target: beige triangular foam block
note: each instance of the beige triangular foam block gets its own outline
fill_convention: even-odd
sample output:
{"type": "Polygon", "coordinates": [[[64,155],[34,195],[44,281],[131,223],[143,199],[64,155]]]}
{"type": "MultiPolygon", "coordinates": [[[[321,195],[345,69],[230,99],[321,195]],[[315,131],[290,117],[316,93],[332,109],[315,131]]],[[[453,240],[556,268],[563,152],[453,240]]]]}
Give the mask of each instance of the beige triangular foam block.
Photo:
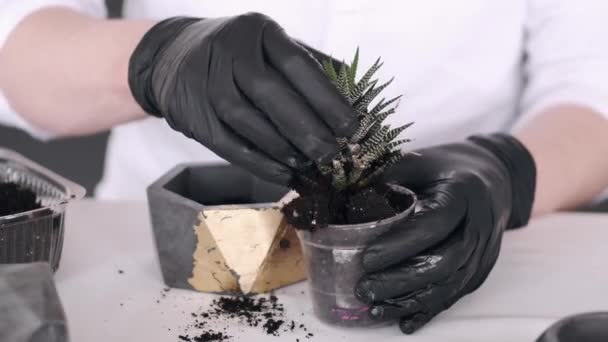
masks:
{"type": "Polygon", "coordinates": [[[208,229],[231,272],[237,279],[238,285],[243,293],[250,293],[261,267],[269,252],[283,218],[282,214],[278,208],[255,209],[241,208],[237,210],[204,210],[204,217],[208,229]]]}
{"type": "Polygon", "coordinates": [[[199,224],[194,227],[198,242],[193,256],[194,262],[192,276],[188,281],[192,287],[196,290],[204,292],[228,292],[239,291],[239,286],[235,278],[231,272],[224,257],[217,247],[217,242],[210,233],[202,213],[199,216],[199,224]]]}
{"type": "Polygon", "coordinates": [[[283,220],[270,249],[270,251],[258,271],[257,277],[251,289],[251,293],[262,293],[307,279],[306,278],[306,271],[300,244],[295,230],[283,220]]]}

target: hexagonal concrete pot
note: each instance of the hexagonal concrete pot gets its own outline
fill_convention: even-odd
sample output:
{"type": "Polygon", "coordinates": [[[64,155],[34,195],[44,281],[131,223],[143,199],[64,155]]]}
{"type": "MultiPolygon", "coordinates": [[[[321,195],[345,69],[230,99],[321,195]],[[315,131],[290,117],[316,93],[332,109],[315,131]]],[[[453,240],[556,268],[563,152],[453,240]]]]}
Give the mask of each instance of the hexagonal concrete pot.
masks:
{"type": "Polygon", "coordinates": [[[214,165],[186,164],[177,166],[148,187],[148,199],[152,225],[164,282],[171,287],[190,289],[204,292],[225,293],[262,293],[303,280],[306,276],[300,246],[295,231],[287,225],[277,202],[287,193],[287,189],[261,180],[241,169],[230,165],[214,165]]]}

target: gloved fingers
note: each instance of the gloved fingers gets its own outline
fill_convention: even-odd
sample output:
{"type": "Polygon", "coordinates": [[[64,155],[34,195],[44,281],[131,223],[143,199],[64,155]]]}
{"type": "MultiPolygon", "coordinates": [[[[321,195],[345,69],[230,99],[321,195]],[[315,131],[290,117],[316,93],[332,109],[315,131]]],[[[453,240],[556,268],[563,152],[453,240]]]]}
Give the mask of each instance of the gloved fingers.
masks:
{"type": "MultiPolygon", "coordinates": [[[[226,126],[213,116],[208,116],[206,121],[198,124],[210,125],[204,131],[207,136],[199,137],[193,134],[193,138],[209,148],[219,156],[231,163],[241,167],[251,172],[261,178],[271,182],[283,185],[288,185],[292,177],[292,170],[274,160],[258,150],[247,141],[231,131],[229,127],[226,126]]],[[[195,128],[194,132],[202,132],[203,130],[196,130],[195,128]]]]}
{"type": "MultiPolygon", "coordinates": [[[[268,117],[282,135],[290,140],[292,144],[308,158],[320,164],[324,164],[330,161],[339,151],[335,135],[307,103],[305,99],[301,96],[275,71],[271,69],[261,69],[254,64],[246,61],[234,61],[235,79],[237,85],[247,98],[268,117]]],[[[250,125],[246,121],[240,125],[250,125]]]]}
{"type": "MultiPolygon", "coordinates": [[[[223,123],[232,128],[235,133],[249,141],[259,149],[277,161],[293,169],[298,169],[306,162],[306,158],[283,136],[279,132],[272,122],[271,122],[241,94],[233,82],[232,77],[218,77],[211,82],[215,86],[209,87],[210,101],[217,115],[223,123]]],[[[232,63],[229,62],[219,69],[219,74],[226,75],[232,75],[232,63]]]]}
{"type": "Polygon", "coordinates": [[[366,275],[358,282],[355,291],[356,296],[361,300],[368,303],[387,300],[391,298],[400,297],[425,288],[431,284],[443,283],[448,279],[469,260],[472,253],[471,247],[466,245],[462,239],[462,234],[454,234],[438,248],[413,257],[400,264],[379,272],[366,275]]]}
{"type": "Polygon", "coordinates": [[[401,318],[399,324],[400,330],[405,334],[411,334],[415,332],[425,325],[439,313],[420,312],[406,317],[401,318]]]}
{"type": "Polygon", "coordinates": [[[485,281],[493,269],[499,255],[501,242],[502,238],[498,238],[494,243],[484,247],[486,253],[482,256],[480,251],[478,257],[470,262],[468,267],[470,267],[476,270],[475,274],[471,274],[471,279],[467,283],[463,290],[464,295],[472,292],[479,288],[485,281]]]}
{"type": "Polygon", "coordinates": [[[404,296],[380,301],[371,308],[370,313],[371,317],[375,319],[393,319],[410,316],[420,312],[440,312],[448,308],[454,302],[457,295],[461,290],[467,278],[467,272],[464,270],[460,270],[452,275],[448,280],[442,283],[430,284],[425,288],[411,293],[404,296]]]}
{"type": "Polygon", "coordinates": [[[357,115],[344,96],[340,94],[338,90],[325,73],[318,62],[299,44],[287,35],[284,30],[275,23],[270,23],[264,28],[263,41],[265,55],[270,64],[304,97],[314,110],[332,130],[337,137],[350,137],[358,127],[357,115]]]}
{"type": "Polygon", "coordinates": [[[399,324],[400,330],[405,334],[411,334],[418,330],[425,325],[436,316],[443,311],[449,309],[455,302],[461,298],[461,294],[456,294],[451,297],[447,299],[443,306],[437,310],[431,311],[423,311],[401,317],[399,324]]]}
{"type": "Polygon", "coordinates": [[[377,238],[363,251],[362,261],[364,270],[368,273],[372,273],[402,262],[439,243],[448,237],[461,223],[466,212],[466,200],[460,197],[459,185],[454,182],[445,181],[435,185],[429,195],[421,200],[419,204],[420,210],[410,219],[377,238]]]}

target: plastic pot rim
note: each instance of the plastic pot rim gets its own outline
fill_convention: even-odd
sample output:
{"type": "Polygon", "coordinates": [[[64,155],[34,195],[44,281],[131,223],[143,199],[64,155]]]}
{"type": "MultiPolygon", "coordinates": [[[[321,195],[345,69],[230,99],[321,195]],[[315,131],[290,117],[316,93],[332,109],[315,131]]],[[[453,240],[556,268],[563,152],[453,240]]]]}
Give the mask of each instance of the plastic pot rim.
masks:
{"type": "MultiPolygon", "coordinates": [[[[322,230],[328,229],[337,230],[357,230],[372,229],[379,225],[389,224],[393,222],[401,219],[411,214],[414,210],[416,206],[417,202],[417,197],[415,193],[411,190],[403,186],[391,183],[385,184],[390,187],[394,191],[400,192],[407,195],[411,198],[412,203],[407,208],[396,214],[390,217],[384,219],[354,224],[330,224],[322,230]]],[[[312,231],[311,234],[314,234],[315,231],[312,231]]]]}

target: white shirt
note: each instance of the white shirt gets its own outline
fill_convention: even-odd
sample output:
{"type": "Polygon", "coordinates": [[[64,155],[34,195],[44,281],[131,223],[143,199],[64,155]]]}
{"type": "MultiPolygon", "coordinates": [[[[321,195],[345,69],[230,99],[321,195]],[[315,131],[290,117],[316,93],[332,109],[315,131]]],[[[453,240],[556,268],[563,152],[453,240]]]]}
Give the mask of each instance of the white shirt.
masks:
{"type": "MultiPolygon", "coordinates": [[[[416,122],[406,135],[416,140],[406,148],[415,148],[463,139],[472,134],[507,130],[553,105],[571,103],[587,106],[608,116],[608,0],[424,0],[290,0],[222,0],[126,1],[124,13],[127,18],[164,18],[177,15],[208,17],[235,15],[249,11],[258,11],[271,16],[291,35],[337,58],[349,60],[358,45],[361,49],[361,66],[369,66],[379,55],[386,62],[380,72],[381,79],[396,78],[385,95],[405,94],[398,112],[388,120],[397,123],[416,122]]],[[[102,198],[145,198],[145,188],[163,173],[177,164],[185,162],[218,162],[219,158],[202,146],[171,130],[163,120],[152,118],[115,127],[109,142],[104,176],[96,195],[102,198]]],[[[104,16],[103,1],[51,0],[0,0],[0,46],[13,27],[28,13],[45,5],[65,5],[96,16],[104,16]]],[[[0,92],[0,122],[21,127],[40,137],[46,134],[33,128],[11,110],[0,92]]]]}

